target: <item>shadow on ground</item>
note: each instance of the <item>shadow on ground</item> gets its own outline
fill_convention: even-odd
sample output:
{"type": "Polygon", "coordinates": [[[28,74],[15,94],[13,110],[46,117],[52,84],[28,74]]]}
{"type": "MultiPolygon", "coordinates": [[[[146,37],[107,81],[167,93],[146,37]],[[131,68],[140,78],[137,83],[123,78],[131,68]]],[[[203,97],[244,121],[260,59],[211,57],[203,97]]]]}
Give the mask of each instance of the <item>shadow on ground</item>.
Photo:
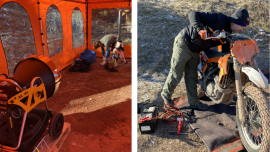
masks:
{"type": "MultiPolygon", "coordinates": [[[[129,64],[119,63],[118,72],[110,72],[100,65],[102,58],[96,58],[96,61],[91,66],[91,70],[87,73],[68,72],[69,66],[60,72],[62,76],[61,83],[59,89],[59,91],[48,100],[49,108],[57,112],[65,111],[65,122],[71,123],[71,131],[60,151],[119,151],[119,149],[123,149],[125,151],[131,151],[131,63],[132,65],[131,59],[127,59],[128,63],[129,64]],[[70,103],[76,103],[75,107],[70,103]],[[125,92],[125,95],[120,94],[125,92]],[[67,113],[71,111],[72,109],[72,113],[67,113]],[[86,111],[82,109],[87,109],[86,111]]],[[[114,63],[110,63],[111,68],[114,63]]]]}

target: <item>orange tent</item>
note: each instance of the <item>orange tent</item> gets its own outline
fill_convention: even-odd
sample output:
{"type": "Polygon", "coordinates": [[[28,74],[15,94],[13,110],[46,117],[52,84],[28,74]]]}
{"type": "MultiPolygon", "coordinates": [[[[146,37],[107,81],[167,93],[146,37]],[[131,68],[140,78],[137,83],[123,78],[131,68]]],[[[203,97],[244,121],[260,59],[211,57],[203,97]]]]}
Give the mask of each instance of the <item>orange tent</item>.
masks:
{"type": "MultiPolygon", "coordinates": [[[[33,54],[46,56],[51,58],[59,71],[67,66],[86,49],[95,51],[100,58],[102,55],[100,49],[95,50],[93,46],[94,41],[103,36],[112,33],[117,34],[116,30],[120,24],[117,24],[118,20],[117,15],[113,16],[110,14],[116,14],[119,10],[119,16],[122,21],[122,16],[127,15],[124,17],[131,19],[131,11],[129,15],[125,14],[125,10],[123,8],[131,10],[131,1],[129,0],[11,0],[0,0],[0,17],[1,21],[0,26],[0,73],[11,75],[17,63],[21,60],[33,54]]],[[[124,44],[126,58],[131,58],[131,42],[124,44]]],[[[130,27],[128,27],[126,32],[131,39],[130,27]]],[[[124,20],[127,24],[128,20],[124,20]]]]}

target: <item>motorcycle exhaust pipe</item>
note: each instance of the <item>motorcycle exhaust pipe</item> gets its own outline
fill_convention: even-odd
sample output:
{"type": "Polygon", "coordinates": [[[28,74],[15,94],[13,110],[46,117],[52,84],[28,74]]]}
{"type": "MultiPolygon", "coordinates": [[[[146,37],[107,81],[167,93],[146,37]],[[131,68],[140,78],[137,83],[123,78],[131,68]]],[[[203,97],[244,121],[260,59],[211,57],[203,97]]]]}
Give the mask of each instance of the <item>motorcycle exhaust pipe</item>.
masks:
{"type": "Polygon", "coordinates": [[[242,123],[244,123],[245,119],[245,105],[242,93],[241,75],[240,71],[241,67],[241,65],[235,57],[233,59],[233,65],[235,77],[235,81],[237,96],[237,102],[239,110],[239,118],[242,123]]]}

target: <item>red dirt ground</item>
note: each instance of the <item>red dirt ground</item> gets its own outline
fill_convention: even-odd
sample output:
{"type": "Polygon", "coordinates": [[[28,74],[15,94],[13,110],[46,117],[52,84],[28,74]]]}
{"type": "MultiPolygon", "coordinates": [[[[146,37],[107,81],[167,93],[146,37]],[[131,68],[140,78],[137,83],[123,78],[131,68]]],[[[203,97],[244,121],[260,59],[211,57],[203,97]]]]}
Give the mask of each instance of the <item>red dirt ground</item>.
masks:
{"type": "MultiPolygon", "coordinates": [[[[96,61],[91,66],[91,70],[87,73],[68,72],[69,66],[60,72],[62,76],[61,81],[62,79],[58,92],[48,100],[49,108],[57,112],[62,112],[65,116],[65,122],[71,123],[71,131],[59,152],[72,152],[76,151],[80,152],[93,151],[104,151],[117,152],[122,151],[124,152],[131,151],[131,59],[127,59],[128,63],[127,65],[122,62],[119,63],[118,72],[109,72],[100,65],[102,58],[96,58],[96,61]]],[[[110,63],[111,68],[114,63],[110,63]]]]}

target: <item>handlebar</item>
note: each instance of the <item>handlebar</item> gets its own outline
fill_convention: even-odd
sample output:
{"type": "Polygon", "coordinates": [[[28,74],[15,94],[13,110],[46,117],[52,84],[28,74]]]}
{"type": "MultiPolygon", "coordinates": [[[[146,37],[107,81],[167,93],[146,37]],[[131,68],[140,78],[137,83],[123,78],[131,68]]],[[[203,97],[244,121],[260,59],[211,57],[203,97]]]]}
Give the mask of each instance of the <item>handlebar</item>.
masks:
{"type": "Polygon", "coordinates": [[[225,38],[231,43],[232,43],[236,42],[232,39],[228,37],[225,38]]]}
{"type": "Polygon", "coordinates": [[[234,41],[234,40],[228,37],[231,35],[229,32],[221,31],[223,32],[217,31],[213,33],[215,34],[213,35],[217,35],[214,37],[207,37],[206,40],[213,39],[218,39],[225,38],[231,43],[235,42],[234,41]]]}
{"type": "Polygon", "coordinates": [[[253,39],[254,39],[258,36],[270,36],[270,33],[268,32],[262,31],[264,30],[259,30],[259,32],[255,35],[253,39]]]}
{"type": "Polygon", "coordinates": [[[217,31],[213,34],[218,36],[212,37],[208,37],[204,40],[213,39],[217,39],[226,38],[226,36],[227,32],[223,31],[221,32],[217,31]],[[219,33],[218,34],[218,32],[219,32],[219,33]]]}
{"type": "MultiPolygon", "coordinates": [[[[213,35],[217,35],[213,37],[208,37],[204,40],[214,39],[218,39],[225,38],[231,43],[235,42],[235,40],[229,37],[234,35],[236,34],[232,34],[228,32],[222,31],[223,32],[219,31],[215,31],[213,35]]],[[[266,32],[262,30],[258,30],[260,31],[255,35],[253,39],[254,39],[258,36],[270,36],[270,32],[266,32]]],[[[240,35],[242,35],[241,33],[240,35]]],[[[251,39],[250,37],[249,39],[251,39]]]]}

